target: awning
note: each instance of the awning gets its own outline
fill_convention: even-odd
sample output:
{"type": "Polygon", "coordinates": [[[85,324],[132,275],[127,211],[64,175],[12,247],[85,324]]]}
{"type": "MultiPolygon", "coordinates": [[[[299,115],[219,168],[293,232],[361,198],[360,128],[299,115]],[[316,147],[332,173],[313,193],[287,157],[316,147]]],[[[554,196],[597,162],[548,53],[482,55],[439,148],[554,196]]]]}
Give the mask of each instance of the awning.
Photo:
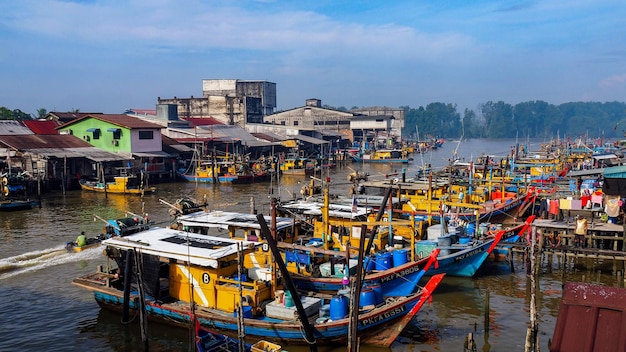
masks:
{"type": "Polygon", "coordinates": [[[308,143],[319,145],[322,144],[329,143],[329,142],[322,139],[320,139],[308,136],[300,135],[294,136],[294,138],[308,143]]]}
{"type": "Polygon", "coordinates": [[[149,152],[136,152],[132,153],[134,155],[132,156],[143,157],[168,157],[172,156],[168,153],[161,151],[153,151],[149,152]]]}
{"type": "Polygon", "coordinates": [[[83,147],[79,148],[44,148],[28,149],[27,151],[29,152],[45,158],[56,158],[60,159],[67,158],[85,158],[96,162],[115,161],[129,160],[133,158],[128,155],[117,154],[108,152],[95,147],[83,147]]]}
{"type": "Polygon", "coordinates": [[[121,131],[121,129],[119,128],[109,128],[108,127],[107,132],[111,132],[116,133],[121,131]]]}
{"type": "Polygon", "coordinates": [[[101,130],[98,128],[90,128],[85,131],[89,132],[98,132],[101,130]]]}

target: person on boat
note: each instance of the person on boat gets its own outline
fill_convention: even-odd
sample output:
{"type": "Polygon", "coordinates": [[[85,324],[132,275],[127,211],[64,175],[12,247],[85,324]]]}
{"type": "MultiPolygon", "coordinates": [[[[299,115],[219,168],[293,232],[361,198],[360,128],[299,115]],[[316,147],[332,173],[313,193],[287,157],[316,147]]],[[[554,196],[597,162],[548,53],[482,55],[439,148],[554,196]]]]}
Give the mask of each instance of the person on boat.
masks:
{"type": "Polygon", "coordinates": [[[76,245],[80,247],[85,246],[87,243],[87,239],[83,230],[80,235],[77,237],[76,241],[76,245]]]}
{"type": "Polygon", "coordinates": [[[497,226],[496,224],[490,224],[490,227],[489,225],[488,230],[485,235],[486,238],[494,238],[496,235],[498,231],[497,226]]]}

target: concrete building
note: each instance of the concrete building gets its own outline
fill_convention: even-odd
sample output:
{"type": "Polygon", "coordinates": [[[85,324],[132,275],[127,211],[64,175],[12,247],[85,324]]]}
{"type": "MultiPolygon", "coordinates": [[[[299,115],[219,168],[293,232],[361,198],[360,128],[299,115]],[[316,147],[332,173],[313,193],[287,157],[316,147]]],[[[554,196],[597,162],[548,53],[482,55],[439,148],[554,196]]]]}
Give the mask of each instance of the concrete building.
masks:
{"type": "MultiPolygon", "coordinates": [[[[321,100],[317,99],[307,99],[304,106],[284,111],[264,117],[264,125],[283,126],[287,129],[298,132],[293,134],[307,134],[319,138],[326,132],[333,132],[341,134],[346,139],[352,139],[350,128],[350,120],[354,115],[353,113],[335,110],[322,107],[321,100]]],[[[272,129],[268,126],[267,129],[272,129]]]]}
{"type": "Polygon", "coordinates": [[[401,132],[405,125],[405,111],[400,108],[378,107],[368,107],[364,108],[349,110],[356,115],[379,116],[393,116],[391,123],[389,132],[391,136],[397,137],[401,137],[401,132]]]}
{"type": "Polygon", "coordinates": [[[263,81],[228,79],[204,79],[203,84],[202,98],[179,98],[167,99],[157,98],[157,105],[177,104],[178,116],[183,119],[190,118],[212,117],[228,125],[238,125],[244,128],[247,123],[262,123],[264,116],[272,114],[276,107],[276,84],[268,81],[263,81]]]}

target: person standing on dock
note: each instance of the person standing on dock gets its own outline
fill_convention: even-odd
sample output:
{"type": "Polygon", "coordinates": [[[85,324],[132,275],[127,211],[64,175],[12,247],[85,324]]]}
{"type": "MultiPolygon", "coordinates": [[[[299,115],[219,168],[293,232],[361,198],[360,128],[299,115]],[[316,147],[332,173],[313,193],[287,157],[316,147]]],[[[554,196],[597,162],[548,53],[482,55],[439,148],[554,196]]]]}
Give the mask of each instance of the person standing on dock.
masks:
{"type": "Polygon", "coordinates": [[[574,247],[579,247],[584,248],[585,246],[585,238],[587,233],[588,227],[586,218],[577,216],[576,221],[576,225],[574,233],[575,234],[574,239],[574,247]]]}

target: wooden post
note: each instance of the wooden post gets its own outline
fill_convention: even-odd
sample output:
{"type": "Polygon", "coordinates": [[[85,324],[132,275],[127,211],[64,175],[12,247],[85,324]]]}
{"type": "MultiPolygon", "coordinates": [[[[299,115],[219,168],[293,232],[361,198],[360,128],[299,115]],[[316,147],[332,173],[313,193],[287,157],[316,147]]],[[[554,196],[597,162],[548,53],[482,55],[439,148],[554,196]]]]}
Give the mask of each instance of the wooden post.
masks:
{"type": "Polygon", "coordinates": [[[527,332],[525,347],[525,352],[531,352],[538,351],[538,328],[537,317],[536,288],[536,275],[537,275],[535,247],[536,243],[535,232],[536,234],[536,228],[534,225],[531,232],[530,263],[530,289],[531,294],[530,301],[530,323],[527,332]]]}

